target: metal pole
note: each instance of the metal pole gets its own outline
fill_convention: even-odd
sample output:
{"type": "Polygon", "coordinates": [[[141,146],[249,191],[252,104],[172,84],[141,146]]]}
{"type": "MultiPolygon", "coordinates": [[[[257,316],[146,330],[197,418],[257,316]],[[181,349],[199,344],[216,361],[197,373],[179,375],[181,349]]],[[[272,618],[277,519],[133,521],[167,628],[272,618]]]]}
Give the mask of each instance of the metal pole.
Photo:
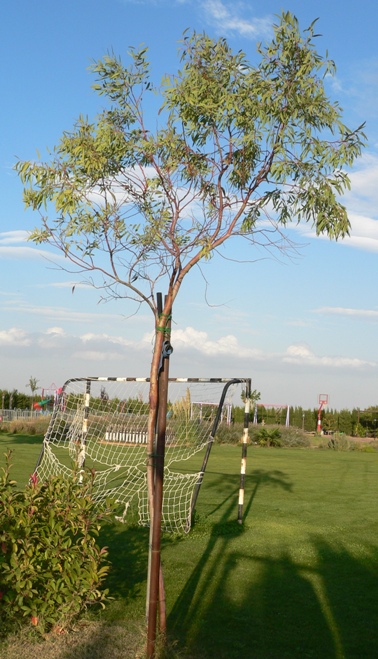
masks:
{"type": "Polygon", "coordinates": [[[86,442],[88,431],[88,422],[89,416],[90,398],[91,384],[90,380],[86,380],[86,389],[84,397],[84,413],[82,427],[82,431],[80,443],[80,449],[78,455],[77,461],[77,465],[79,470],[79,483],[83,483],[83,476],[85,464],[86,452],[86,442]]]}
{"type": "Polygon", "coordinates": [[[244,419],[244,424],[242,446],[242,451],[239,494],[238,505],[238,523],[242,525],[243,519],[244,495],[245,487],[245,480],[247,456],[248,433],[249,425],[249,421],[251,386],[251,381],[249,380],[246,384],[246,391],[244,419]]]}
{"type": "MultiPolygon", "coordinates": [[[[214,439],[221,417],[225,398],[229,387],[233,384],[242,382],[244,380],[238,379],[232,379],[225,385],[222,393],[215,418],[210,435],[209,441],[207,445],[205,454],[201,468],[198,481],[195,486],[192,499],[190,512],[186,528],[190,528],[192,518],[199,493],[210,454],[214,439]]],[[[250,389],[250,383],[249,385],[249,391],[250,389]]]]}
{"type": "Polygon", "coordinates": [[[40,453],[37,460],[33,473],[36,473],[38,468],[42,461],[44,455],[46,443],[50,440],[50,436],[59,410],[61,401],[64,399],[65,393],[65,389],[71,380],[67,380],[63,386],[57,402],[53,409],[53,413],[51,417],[47,431],[44,436],[44,437],[40,453]]]}

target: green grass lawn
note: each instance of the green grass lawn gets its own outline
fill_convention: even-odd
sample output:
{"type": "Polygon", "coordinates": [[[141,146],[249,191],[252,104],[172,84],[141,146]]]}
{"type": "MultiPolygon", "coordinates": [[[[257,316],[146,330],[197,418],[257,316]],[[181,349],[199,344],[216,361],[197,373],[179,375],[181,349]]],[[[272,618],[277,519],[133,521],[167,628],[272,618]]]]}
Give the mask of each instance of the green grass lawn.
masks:
{"type": "MultiPolygon", "coordinates": [[[[236,522],[241,447],[214,446],[197,505],[195,526],[185,538],[164,535],[162,554],[166,591],[169,636],[177,641],[177,655],[203,659],[270,658],[369,659],[378,656],[378,530],[377,513],[378,485],[378,453],[344,452],[321,450],[248,448],[244,525],[236,522]]],[[[109,546],[113,568],[109,579],[110,593],[116,598],[96,620],[106,626],[144,624],[148,530],[116,523],[103,528],[101,541],[109,546]]],[[[41,437],[0,436],[0,448],[13,447],[14,478],[23,484],[33,469],[40,447],[41,437]]],[[[103,640],[101,653],[92,657],[136,657],[135,653],[112,654],[112,636],[103,640]]],[[[91,656],[81,653],[58,656],[91,656]]]]}

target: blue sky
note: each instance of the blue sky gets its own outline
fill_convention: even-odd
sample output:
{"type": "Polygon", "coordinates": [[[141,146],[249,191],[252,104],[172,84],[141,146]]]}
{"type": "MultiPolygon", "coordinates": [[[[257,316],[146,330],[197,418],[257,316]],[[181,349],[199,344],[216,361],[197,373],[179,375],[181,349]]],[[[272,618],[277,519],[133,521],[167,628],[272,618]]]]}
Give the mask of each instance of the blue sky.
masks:
{"type": "Polygon", "coordinates": [[[40,387],[60,386],[67,378],[90,375],[147,377],[152,350],[152,316],[147,308],[132,316],[133,308],[120,301],[99,305],[96,290],[78,285],[72,295],[72,286],[81,279],[58,270],[58,256],[27,242],[27,234],[38,222],[38,216],[23,209],[22,186],[13,169],[16,159],[34,159],[38,148],[43,158],[81,113],[93,117],[101,110],[101,101],[90,88],[94,80],[88,70],[90,63],[112,50],[126,61],[128,47],[147,44],[156,80],[177,68],[177,43],[186,27],[225,37],[234,49],[243,49],[251,62],[257,61],[256,42],[269,38],[272,23],[282,8],[294,12],[304,29],[318,16],[318,49],[335,60],[338,74],[328,82],[329,94],[338,99],[344,110],[344,122],[353,129],[366,120],[368,147],[351,172],[352,190],[344,199],[352,222],[351,237],[340,243],[314,237],[308,226],[290,233],[301,246],[295,259],[272,260],[253,253],[247,245],[231,244],[226,254],[241,263],[214,259],[204,267],[208,290],[198,272],[191,275],[184,285],[174,311],[172,376],[251,377],[265,404],[286,404],[316,407],[319,394],[328,393],[331,408],[364,407],[378,403],[377,305],[378,197],[378,53],[376,45],[378,6],[375,0],[294,1],[234,2],[227,0],[108,0],[104,2],[85,0],[48,1],[4,0],[0,12],[1,35],[0,48],[2,91],[2,116],[0,140],[0,302],[0,388],[25,390],[30,376],[38,378],[40,387]]]}

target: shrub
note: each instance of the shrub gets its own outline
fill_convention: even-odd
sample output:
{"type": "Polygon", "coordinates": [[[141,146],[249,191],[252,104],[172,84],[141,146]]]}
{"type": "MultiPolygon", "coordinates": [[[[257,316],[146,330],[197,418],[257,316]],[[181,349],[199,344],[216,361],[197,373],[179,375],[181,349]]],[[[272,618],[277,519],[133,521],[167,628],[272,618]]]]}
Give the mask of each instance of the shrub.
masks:
{"type": "MultiPolygon", "coordinates": [[[[277,426],[264,426],[249,424],[249,438],[252,443],[263,445],[268,445],[266,433],[268,434],[272,433],[272,437],[269,446],[280,446],[290,448],[296,448],[301,447],[306,448],[311,445],[310,439],[303,431],[295,427],[277,426]]],[[[218,426],[215,438],[216,443],[238,444],[242,441],[243,433],[243,423],[237,423],[230,425],[223,423],[218,426]]]]}
{"type": "Polygon", "coordinates": [[[308,448],[311,446],[311,442],[308,436],[300,429],[296,427],[292,426],[284,426],[280,427],[281,439],[282,447],[291,448],[308,448]]]}
{"type": "Polygon", "coordinates": [[[366,444],[362,444],[358,446],[358,450],[361,452],[368,453],[373,453],[377,452],[377,448],[375,444],[374,446],[374,443],[370,443],[366,444]]]}
{"type": "Polygon", "coordinates": [[[366,428],[359,423],[356,423],[353,429],[353,436],[358,437],[366,437],[367,431],[366,433],[366,428]]]}
{"type": "Polygon", "coordinates": [[[341,451],[348,451],[371,452],[376,452],[378,447],[378,443],[374,442],[364,443],[366,442],[361,443],[357,441],[354,441],[350,438],[342,434],[335,434],[328,442],[324,442],[324,441],[319,444],[319,448],[327,448],[332,450],[341,451]]]}
{"type": "Polygon", "coordinates": [[[33,435],[43,435],[47,430],[51,417],[40,415],[39,417],[29,418],[21,418],[10,421],[4,421],[0,423],[0,432],[3,433],[22,434],[33,435]]]}
{"type": "Polygon", "coordinates": [[[278,447],[282,446],[280,430],[276,427],[267,428],[263,425],[255,434],[255,439],[259,445],[263,446],[274,447],[278,447]]]}
{"type": "Polygon", "coordinates": [[[327,444],[328,448],[334,450],[343,451],[347,451],[356,450],[357,446],[355,442],[352,441],[348,438],[343,435],[335,435],[329,440],[327,444]]]}
{"type": "Polygon", "coordinates": [[[215,436],[215,442],[219,444],[239,444],[243,437],[243,423],[237,423],[230,425],[225,423],[221,423],[218,427],[215,436]]]}
{"type": "Polygon", "coordinates": [[[101,509],[91,498],[94,476],[91,472],[84,473],[82,485],[76,475],[72,478],[57,476],[41,484],[34,474],[24,491],[17,491],[15,482],[10,477],[12,451],[8,451],[0,482],[0,619],[8,628],[19,622],[28,622],[42,632],[53,626],[66,627],[91,604],[99,604],[103,607],[108,597],[108,591],[100,589],[109,570],[108,553],[106,548],[99,548],[96,542],[102,520],[112,509],[109,501],[101,509]]]}
{"type": "Polygon", "coordinates": [[[261,436],[261,431],[265,428],[268,432],[275,431],[274,433],[279,441],[279,445],[276,441],[270,442],[270,446],[278,446],[286,448],[307,448],[311,446],[311,442],[308,436],[299,428],[292,426],[272,426],[264,427],[254,425],[251,429],[251,438],[252,442],[262,445],[269,445],[266,443],[258,441],[261,437],[264,441],[264,431],[261,436]]]}

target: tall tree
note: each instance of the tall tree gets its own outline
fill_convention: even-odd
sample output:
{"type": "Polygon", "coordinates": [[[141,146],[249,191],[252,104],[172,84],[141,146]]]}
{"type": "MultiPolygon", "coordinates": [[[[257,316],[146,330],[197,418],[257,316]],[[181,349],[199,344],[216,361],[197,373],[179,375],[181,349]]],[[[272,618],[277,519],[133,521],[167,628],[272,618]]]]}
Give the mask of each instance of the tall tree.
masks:
{"type": "Polygon", "coordinates": [[[164,77],[158,89],[151,82],[146,49],[131,50],[131,65],[125,67],[118,57],[109,54],[91,66],[98,81],[92,86],[104,98],[105,108],[93,122],[81,116],[70,132],[65,132],[47,162],[19,161],[16,167],[23,183],[25,205],[40,212],[42,225],[31,234],[33,242],[50,244],[66,256],[69,271],[91,273],[91,280],[105,298],[130,298],[151,308],[154,319],[155,341],[151,365],[149,433],[151,443],[156,421],[159,364],[173,306],[185,276],[204,259],[208,259],[228,240],[236,235],[249,241],[252,248],[282,246],[282,232],[289,223],[308,222],[320,233],[336,240],[349,232],[347,213],[339,198],[350,185],[346,170],[360,154],[364,141],[362,126],[353,131],[343,124],[341,107],[327,96],[323,78],[335,70],[334,63],[316,52],[314,23],[302,33],[295,16],[284,12],[275,26],[272,42],[258,47],[259,63],[251,66],[243,52],[233,53],[225,39],[214,40],[205,34],[186,33],[181,43],[181,69],[174,75],[164,77]],[[165,293],[163,313],[159,314],[156,300],[157,285],[165,293]],[[161,107],[158,116],[150,117],[150,108],[155,106],[156,93],[161,95],[161,107]],[[148,94],[154,99],[152,106],[145,106],[148,94]]]}

